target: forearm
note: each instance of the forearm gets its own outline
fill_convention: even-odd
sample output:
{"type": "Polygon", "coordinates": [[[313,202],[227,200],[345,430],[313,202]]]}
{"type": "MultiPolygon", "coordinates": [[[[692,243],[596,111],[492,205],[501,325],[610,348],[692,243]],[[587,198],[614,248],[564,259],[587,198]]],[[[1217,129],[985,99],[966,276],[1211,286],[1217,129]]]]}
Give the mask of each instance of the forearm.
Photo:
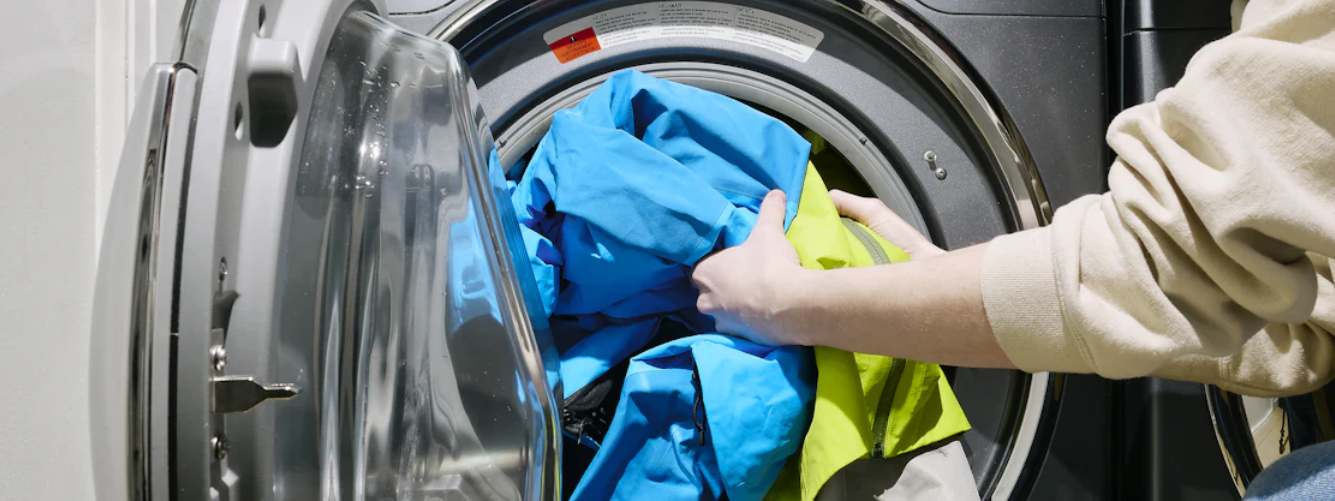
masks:
{"type": "Polygon", "coordinates": [[[791,338],[803,343],[824,345],[855,352],[876,354],[958,366],[1008,368],[1013,366],[998,344],[989,326],[980,291],[980,275],[984,244],[923,259],[899,264],[823,271],[806,270],[792,281],[789,305],[781,313],[781,324],[791,338]]]}

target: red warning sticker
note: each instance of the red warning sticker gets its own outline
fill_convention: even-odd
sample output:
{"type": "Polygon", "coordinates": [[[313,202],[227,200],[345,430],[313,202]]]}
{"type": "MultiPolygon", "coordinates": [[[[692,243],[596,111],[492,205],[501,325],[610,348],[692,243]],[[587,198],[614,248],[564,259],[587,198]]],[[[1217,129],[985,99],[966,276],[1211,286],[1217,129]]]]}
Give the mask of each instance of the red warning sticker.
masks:
{"type": "Polygon", "coordinates": [[[565,63],[601,49],[597,36],[593,27],[589,27],[549,43],[549,47],[560,62],[565,63]]]}
{"type": "Polygon", "coordinates": [[[545,33],[544,40],[560,63],[566,63],[591,53],[625,44],[668,38],[698,38],[727,41],[774,52],[804,63],[813,55],[824,36],[823,32],[805,24],[776,14],[752,8],[704,1],[674,1],[643,4],[614,8],[572,21],[545,33]]]}

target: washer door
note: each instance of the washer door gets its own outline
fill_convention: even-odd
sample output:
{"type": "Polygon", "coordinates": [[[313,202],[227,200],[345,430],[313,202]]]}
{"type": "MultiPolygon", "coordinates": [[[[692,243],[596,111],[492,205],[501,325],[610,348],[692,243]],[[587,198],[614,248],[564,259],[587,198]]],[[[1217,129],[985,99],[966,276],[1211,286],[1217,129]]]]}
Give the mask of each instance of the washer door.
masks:
{"type": "Polygon", "coordinates": [[[530,318],[525,297],[536,290],[522,247],[486,122],[467,72],[454,48],[401,30],[376,16],[382,6],[350,0],[241,0],[188,5],[180,62],[155,67],[145,82],[118,176],[99,273],[92,353],[93,434],[98,496],[102,499],[554,499],[559,448],[554,395],[560,391],[548,332],[530,318]]]}
{"type": "MultiPolygon", "coordinates": [[[[986,241],[997,235],[1042,224],[1050,214],[1042,184],[1014,125],[962,59],[917,16],[893,2],[857,2],[742,0],[698,2],[480,0],[461,4],[432,34],[457,46],[473,70],[484,108],[494,120],[503,164],[515,166],[544,133],[552,113],[577,102],[612,73],[629,68],[729,95],[818,133],[856,169],[865,187],[942,246],[958,248],[986,241]]],[[[950,372],[953,386],[975,430],[962,437],[981,495],[995,499],[1022,497],[1043,454],[1058,395],[1048,375],[960,368],[950,372]]]]}

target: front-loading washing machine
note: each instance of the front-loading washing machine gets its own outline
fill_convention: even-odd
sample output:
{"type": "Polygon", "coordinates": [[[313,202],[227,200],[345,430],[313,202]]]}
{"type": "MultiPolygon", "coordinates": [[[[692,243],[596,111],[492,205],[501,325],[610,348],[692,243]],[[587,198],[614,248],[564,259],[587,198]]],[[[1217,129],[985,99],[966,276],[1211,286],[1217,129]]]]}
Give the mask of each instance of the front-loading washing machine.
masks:
{"type": "MultiPolygon", "coordinates": [[[[117,179],[99,270],[92,364],[96,485],[101,499],[558,499],[561,481],[560,383],[550,334],[539,314],[504,180],[544,133],[554,111],[573,105],[612,73],[629,68],[732,96],[820,136],[853,172],[848,188],[878,197],[943,247],[958,248],[1045,223],[1056,206],[1101,189],[1109,155],[1101,141],[1109,110],[1104,4],[1097,0],[902,0],[733,0],[672,2],[541,0],[196,0],[187,4],[176,61],[154,66],[142,84],[117,179]]],[[[1098,377],[955,368],[947,375],[974,429],[962,437],[980,494],[989,499],[1112,499],[1115,491],[1112,385],[1098,377]]]]}

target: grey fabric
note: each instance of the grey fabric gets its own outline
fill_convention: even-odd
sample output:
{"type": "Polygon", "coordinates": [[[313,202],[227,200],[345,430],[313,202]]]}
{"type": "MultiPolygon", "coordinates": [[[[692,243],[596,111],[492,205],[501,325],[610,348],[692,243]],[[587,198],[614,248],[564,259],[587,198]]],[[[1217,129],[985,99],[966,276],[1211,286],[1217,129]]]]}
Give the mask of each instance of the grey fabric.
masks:
{"type": "Polygon", "coordinates": [[[844,468],[827,482],[816,497],[816,501],[905,501],[910,500],[979,501],[977,488],[962,445],[955,439],[888,459],[861,459],[844,468]]]}

